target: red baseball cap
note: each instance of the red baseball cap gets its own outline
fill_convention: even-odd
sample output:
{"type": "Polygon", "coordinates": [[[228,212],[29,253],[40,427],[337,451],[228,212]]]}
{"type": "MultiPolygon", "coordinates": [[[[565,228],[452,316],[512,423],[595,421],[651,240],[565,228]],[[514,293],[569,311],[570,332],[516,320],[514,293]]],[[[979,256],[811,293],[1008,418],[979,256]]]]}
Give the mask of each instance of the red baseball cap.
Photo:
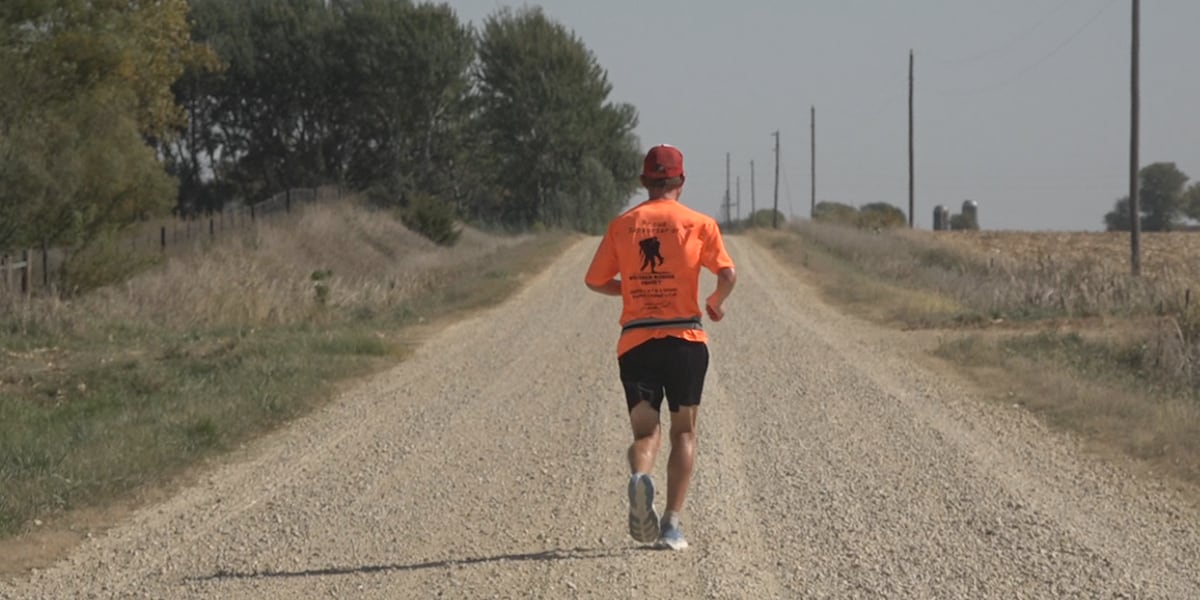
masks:
{"type": "Polygon", "coordinates": [[[668,179],[684,176],[683,157],[678,148],[664,143],[651,148],[644,159],[643,176],[650,179],[668,179]]]}

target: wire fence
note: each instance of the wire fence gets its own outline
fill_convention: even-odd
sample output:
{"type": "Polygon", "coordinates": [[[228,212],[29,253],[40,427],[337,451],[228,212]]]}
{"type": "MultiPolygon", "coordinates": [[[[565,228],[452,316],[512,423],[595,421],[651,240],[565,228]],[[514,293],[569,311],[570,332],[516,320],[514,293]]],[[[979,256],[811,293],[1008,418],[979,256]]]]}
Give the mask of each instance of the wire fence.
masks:
{"type": "MultiPolygon", "coordinates": [[[[291,189],[276,194],[262,202],[250,205],[230,205],[222,210],[145,222],[132,227],[122,234],[120,243],[127,243],[132,254],[154,252],[165,255],[186,253],[234,233],[252,228],[261,223],[279,219],[310,204],[342,198],[341,187],[330,186],[318,188],[291,189]]],[[[15,294],[28,295],[57,293],[70,252],[64,248],[53,248],[43,245],[38,248],[29,248],[0,254],[0,296],[15,294]]]]}

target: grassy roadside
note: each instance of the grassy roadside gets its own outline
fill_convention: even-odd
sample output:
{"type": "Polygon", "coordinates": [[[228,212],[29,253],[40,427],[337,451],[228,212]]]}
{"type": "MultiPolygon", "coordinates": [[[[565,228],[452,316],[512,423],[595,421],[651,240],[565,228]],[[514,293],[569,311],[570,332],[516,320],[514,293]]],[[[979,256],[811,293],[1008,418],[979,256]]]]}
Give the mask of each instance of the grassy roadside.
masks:
{"type": "Polygon", "coordinates": [[[1134,457],[1149,470],[1200,484],[1200,404],[1196,363],[1195,318],[1185,311],[1164,311],[1162,302],[1155,301],[1154,281],[1112,282],[1108,298],[1082,293],[1064,282],[1076,282],[1086,292],[1087,278],[1071,272],[1071,266],[1059,264],[1060,273],[1028,273],[1016,268],[1003,269],[906,232],[874,233],[808,224],[789,232],[755,232],[752,238],[788,263],[810,274],[828,300],[856,315],[898,329],[936,330],[941,341],[933,355],[977,383],[996,402],[1019,404],[1052,427],[1076,434],[1097,451],[1134,457]],[[1057,281],[1054,296],[1046,293],[1045,281],[1057,281]]]}
{"type": "Polygon", "coordinates": [[[59,515],[105,506],[171,480],[199,461],[227,450],[327,401],[337,383],[395,364],[414,344],[418,330],[495,303],[517,289],[525,278],[548,265],[575,237],[557,233],[520,238],[495,238],[474,232],[454,249],[437,248],[416,237],[393,220],[351,205],[299,217],[297,221],[203,253],[186,264],[170,263],[130,282],[69,303],[47,300],[8,305],[0,314],[0,521],[0,539],[32,531],[59,515]]]}

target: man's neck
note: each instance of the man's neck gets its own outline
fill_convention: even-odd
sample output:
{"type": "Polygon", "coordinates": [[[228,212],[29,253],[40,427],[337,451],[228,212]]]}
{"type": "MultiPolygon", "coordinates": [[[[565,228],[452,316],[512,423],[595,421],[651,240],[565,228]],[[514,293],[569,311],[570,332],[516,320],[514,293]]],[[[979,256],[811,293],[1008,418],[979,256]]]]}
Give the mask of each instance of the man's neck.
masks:
{"type": "Polygon", "coordinates": [[[677,201],[679,197],[679,189],[666,191],[660,194],[651,194],[647,201],[662,200],[670,200],[677,201]]]}

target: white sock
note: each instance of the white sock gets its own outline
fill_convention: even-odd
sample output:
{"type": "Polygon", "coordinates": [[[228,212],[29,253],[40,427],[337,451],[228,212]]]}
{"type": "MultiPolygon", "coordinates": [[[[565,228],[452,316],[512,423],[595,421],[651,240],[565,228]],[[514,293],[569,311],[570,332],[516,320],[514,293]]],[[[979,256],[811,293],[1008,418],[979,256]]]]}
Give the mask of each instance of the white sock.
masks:
{"type": "Polygon", "coordinates": [[[678,526],[680,521],[680,511],[665,511],[662,520],[665,523],[669,523],[675,526],[678,526]]]}

